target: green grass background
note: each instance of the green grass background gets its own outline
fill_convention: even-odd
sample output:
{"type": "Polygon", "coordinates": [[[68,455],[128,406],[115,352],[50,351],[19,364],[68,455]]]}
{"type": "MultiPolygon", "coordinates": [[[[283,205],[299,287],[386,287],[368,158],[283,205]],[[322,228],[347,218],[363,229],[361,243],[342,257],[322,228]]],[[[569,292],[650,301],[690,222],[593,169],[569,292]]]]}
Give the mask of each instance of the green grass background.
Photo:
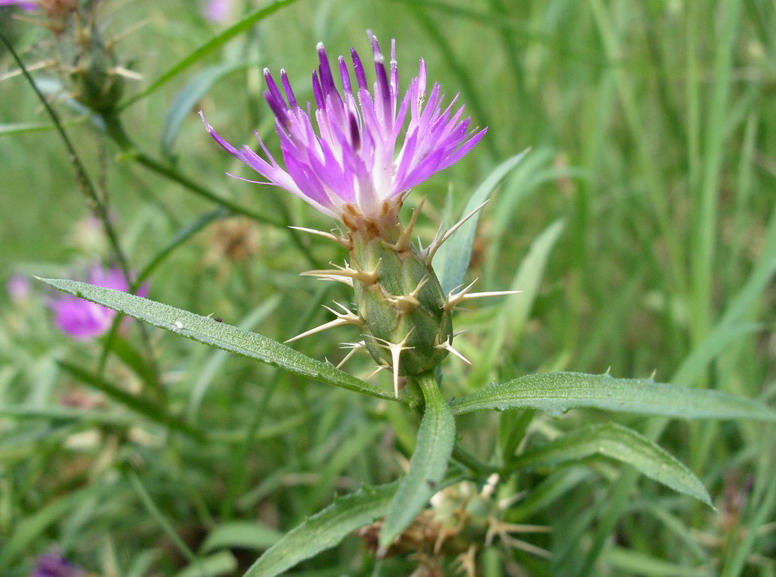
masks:
{"type": "MultiPolygon", "coordinates": [[[[526,160],[504,180],[480,221],[470,274],[483,290],[524,289],[525,294],[478,305],[456,317],[456,329],[469,329],[455,344],[474,363],[471,369],[452,359],[444,363],[446,397],[463,394],[491,382],[549,369],[602,372],[717,389],[774,403],[776,240],[776,10],[767,0],[533,1],[297,0],[205,55],[194,52],[227,27],[205,22],[192,1],[107,2],[100,12],[108,40],[141,23],[113,47],[120,62],[143,76],[126,82],[125,99],[137,94],[190,54],[193,63],[120,113],[128,135],[145,157],[124,153],[68,99],[67,64],[33,73],[47,88],[93,178],[109,196],[110,213],[132,268],[142,269],[182,230],[217,206],[149,167],[170,167],[197,185],[277,223],[251,225],[255,253],[239,261],[218,250],[217,221],[176,248],[150,277],[151,298],[250,328],[281,341],[329,318],[319,304],[348,298],[346,290],[296,276],[298,272],[346,257],[338,247],[311,238],[294,239],[285,224],[330,229],[331,223],[286,193],[229,179],[223,171],[253,177],[212,143],[195,114],[198,109],[231,142],[250,142],[255,128],[275,147],[270,113],[262,98],[262,67],[287,70],[300,100],[310,99],[309,76],[316,63],[315,43],[323,40],[331,57],[355,48],[368,54],[367,28],[377,33],[385,51],[395,37],[402,86],[416,73],[419,56],[449,97],[458,92],[474,124],[490,128],[485,140],[462,162],[418,187],[408,203],[428,197],[419,233],[427,243],[439,222],[461,212],[473,190],[498,163],[530,147],[526,160]],[[229,68],[216,82],[196,92],[215,67],[229,68]]],[[[107,379],[180,416],[208,436],[204,444],[176,435],[79,383],[55,361],[64,357],[94,372],[101,366],[101,342],[75,343],[54,330],[43,305],[48,293],[37,285],[26,303],[4,301],[0,331],[0,552],[6,576],[26,575],[33,557],[55,545],[98,575],[240,574],[262,549],[202,551],[203,538],[228,521],[251,520],[285,532],[330,502],[334,493],[392,480],[401,470],[397,454],[409,455],[416,424],[403,411],[216,352],[173,335],[147,332],[159,386],[140,380],[112,352],[101,368],[107,379]],[[61,413],[72,397],[92,407],[90,414],[61,413]]],[[[490,547],[480,557],[484,574],[579,575],[776,575],[776,437],[772,425],[729,423],[671,423],[659,441],[705,481],[719,511],[710,511],[643,480],[630,492],[619,467],[600,462],[512,479],[511,493],[568,483],[562,498],[515,510],[511,520],[552,525],[554,533],[525,538],[553,552],[551,561],[490,547]]],[[[109,258],[104,241],[87,242],[73,230],[89,213],[62,143],[52,130],[29,130],[20,123],[51,123],[27,84],[16,75],[0,82],[0,273],[75,277],[87,262],[109,258]]],[[[1,24],[29,65],[63,57],[49,32],[3,14],[1,24]]],[[[371,574],[372,564],[353,539],[298,570],[305,575],[371,574]]],[[[499,415],[478,415],[461,419],[462,442],[484,459],[495,450],[499,415]]],[[[304,353],[337,362],[356,333],[343,329],[296,343],[304,353]]],[[[610,417],[581,410],[559,419],[537,416],[529,430],[546,436],[610,417]]],[[[371,360],[359,357],[346,367],[361,377],[371,372],[371,360]]],[[[234,21],[259,5],[235,3],[234,21]]],[[[647,421],[627,417],[620,422],[648,431],[647,421]]],[[[16,69],[8,53],[2,52],[2,71],[16,69]]],[[[142,349],[136,325],[128,341],[142,349]]]]}

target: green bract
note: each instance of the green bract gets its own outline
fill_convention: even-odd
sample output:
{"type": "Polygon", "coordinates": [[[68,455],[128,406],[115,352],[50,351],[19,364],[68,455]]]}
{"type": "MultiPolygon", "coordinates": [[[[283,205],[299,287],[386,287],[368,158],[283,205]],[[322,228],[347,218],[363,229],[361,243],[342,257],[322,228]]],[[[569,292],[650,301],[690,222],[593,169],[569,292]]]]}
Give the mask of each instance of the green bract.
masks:
{"type": "Polygon", "coordinates": [[[351,265],[357,270],[372,273],[353,280],[358,313],[364,321],[363,332],[366,348],[378,364],[391,366],[401,376],[415,376],[435,368],[448,354],[446,344],[451,344],[453,336],[450,310],[440,284],[432,268],[409,246],[404,246],[398,239],[394,245],[379,237],[369,238],[362,233],[352,234],[351,265]]]}

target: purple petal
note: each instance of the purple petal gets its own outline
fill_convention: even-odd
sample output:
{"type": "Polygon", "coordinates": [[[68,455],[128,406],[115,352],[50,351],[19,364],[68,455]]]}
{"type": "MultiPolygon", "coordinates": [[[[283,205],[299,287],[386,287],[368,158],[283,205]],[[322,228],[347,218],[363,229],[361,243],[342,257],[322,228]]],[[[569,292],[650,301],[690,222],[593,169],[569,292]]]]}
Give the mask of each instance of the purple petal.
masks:
{"type": "Polygon", "coordinates": [[[312,89],[315,111],[308,102],[306,109],[299,106],[285,71],[281,70],[282,91],[266,69],[267,87],[265,97],[276,118],[276,131],[279,137],[284,167],[279,165],[259,138],[262,150],[258,153],[247,147],[237,149],[222,138],[205,122],[207,130],[220,146],[264,177],[267,184],[278,186],[305,200],[321,212],[330,216],[343,217],[344,204],[352,204],[365,216],[377,215],[384,200],[403,197],[410,188],[462,158],[479,142],[485,132],[469,133],[469,120],[455,97],[442,109],[444,97],[438,84],[434,84],[428,96],[426,63],[421,58],[417,76],[412,79],[406,92],[400,96],[395,41],[391,41],[389,69],[375,35],[368,33],[374,62],[374,81],[370,86],[362,61],[355,50],[351,49],[351,62],[355,83],[351,83],[350,70],[342,56],[337,61],[342,93],[337,89],[332,68],[323,44],[317,44],[318,66],[312,74],[312,89]]]}
{"type": "Polygon", "coordinates": [[[33,11],[37,9],[37,2],[28,0],[0,0],[0,6],[16,6],[26,11],[33,11]]]}

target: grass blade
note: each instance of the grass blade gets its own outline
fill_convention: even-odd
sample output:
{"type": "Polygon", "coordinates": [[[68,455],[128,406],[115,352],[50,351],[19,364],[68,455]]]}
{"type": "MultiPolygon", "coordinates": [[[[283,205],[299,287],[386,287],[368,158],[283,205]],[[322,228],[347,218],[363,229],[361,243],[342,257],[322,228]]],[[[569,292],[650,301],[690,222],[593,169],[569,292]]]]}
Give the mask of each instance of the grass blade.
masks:
{"type": "Polygon", "coordinates": [[[196,49],[165,72],[144,90],[128,99],[120,105],[120,111],[154,92],[177,76],[186,69],[216,50],[232,39],[248,30],[259,21],[296,2],[298,0],[278,0],[255,11],[211,39],[196,49]]]}
{"type": "MultiPolygon", "coordinates": [[[[449,293],[453,289],[463,283],[465,274],[468,269],[474,237],[480,213],[477,213],[464,224],[437,252],[434,259],[435,269],[445,294],[449,293]]],[[[528,151],[524,151],[506,160],[496,167],[472,195],[465,208],[462,216],[469,213],[488,199],[501,182],[523,159],[528,151]]]]}
{"type": "Polygon", "coordinates": [[[200,441],[204,439],[203,434],[189,426],[184,422],[169,414],[165,410],[142,398],[138,397],[116,387],[102,378],[66,361],[60,361],[60,365],[69,373],[83,383],[102,392],[107,396],[131,410],[148,418],[153,421],[188,435],[200,441]]]}

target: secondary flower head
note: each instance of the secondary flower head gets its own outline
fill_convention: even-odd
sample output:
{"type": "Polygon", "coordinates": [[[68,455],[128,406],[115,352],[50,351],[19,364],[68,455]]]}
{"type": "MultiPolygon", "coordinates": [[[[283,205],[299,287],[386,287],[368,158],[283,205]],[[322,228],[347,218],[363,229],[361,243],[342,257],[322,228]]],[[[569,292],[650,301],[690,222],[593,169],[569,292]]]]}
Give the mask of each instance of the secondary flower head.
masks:
{"type": "Polygon", "coordinates": [[[208,19],[214,22],[222,23],[227,21],[229,19],[232,9],[233,0],[207,0],[202,9],[203,15],[208,19]]]}
{"type": "Polygon", "coordinates": [[[6,283],[6,291],[12,303],[20,303],[28,299],[31,291],[30,282],[28,277],[20,274],[16,274],[9,278],[6,283]]]}
{"type": "MultiPolygon", "coordinates": [[[[72,296],[67,295],[54,298],[48,304],[54,313],[56,325],[64,332],[74,338],[81,340],[93,338],[101,335],[109,329],[117,312],[100,305],[72,296]]],[[[127,292],[129,287],[122,271],[117,268],[104,269],[98,266],[93,266],[89,273],[88,282],[96,286],[127,292]]],[[[147,293],[147,287],[143,285],[138,292],[141,296],[147,293]]]]}
{"type": "Polygon", "coordinates": [[[80,568],[70,563],[60,554],[56,552],[50,552],[38,557],[30,577],[83,577],[84,573],[80,568]]]}
{"type": "Polygon", "coordinates": [[[427,92],[426,66],[421,58],[418,75],[412,79],[406,92],[400,96],[394,41],[392,42],[390,67],[386,66],[377,38],[370,34],[376,79],[370,89],[364,65],[355,50],[351,49],[352,75],[344,58],[339,56],[337,70],[342,90],[338,88],[323,44],[318,45],[319,65],[312,75],[312,86],[316,109],[313,113],[309,103],[303,108],[297,101],[285,71],[280,71],[282,91],[267,68],[264,73],[268,88],[264,95],[276,118],[276,126],[285,168],[274,158],[257,134],[263,155],[257,153],[247,146],[236,148],[224,139],[205,121],[209,133],[223,148],[264,177],[260,183],[278,186],[301,198],[326,215],[339,219],[352,228],[365,220],[378,220],[395,213],[408,191],[435,173],[455,163],[473,148],[487,130],[469,131],[469,118],[462,119],[464,107],[456,108],[457,96],[443,109],[444,96],[437,83],[427,92]]]}
{"type": "Polygon", "coordinates": [[[28,11],[32,11],[36,9],[36,2],[33,0],[0,0],[0,7],[5,6],[17,6],[24,10],[28,11]]]}

